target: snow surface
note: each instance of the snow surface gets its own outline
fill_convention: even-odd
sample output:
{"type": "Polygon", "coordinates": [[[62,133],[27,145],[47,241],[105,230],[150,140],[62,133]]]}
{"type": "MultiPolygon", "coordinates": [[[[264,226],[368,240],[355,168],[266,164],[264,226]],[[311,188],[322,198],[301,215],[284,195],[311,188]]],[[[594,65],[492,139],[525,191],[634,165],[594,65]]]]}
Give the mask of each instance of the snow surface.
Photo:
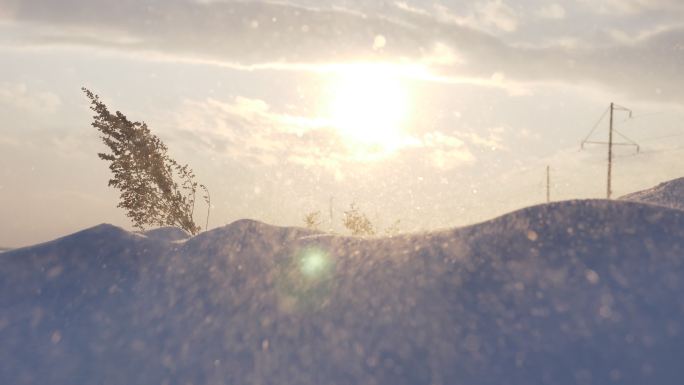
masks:
{"type": "Polygon", "coordinates": [[[213,384],[375,384],[379,385],[458,384],[680,384],[684,374],[684,211],[624,201],[571,201],[527,208],[484,223],[464,228],[389,238],[313,237],[310,231],[243,220],[177,243],[139,236],[110,225],[102,225],[38,246],[9,251],[0,255],[0,384],[213,384]]]}
{"type": "Polygon", "coordinates": [[[684,178],[677,179],[662,183],[655,187],[623,196],[619,199],[639,202],[659,205],[677,209],[684,210],[684,178]]]}
{"type": "Polygon", "coordinates": [[[176,242],[186,240],[192,236],[186,231],[182,229],[175,227],[163,227],[160,228],[149,230],[142,232],[141,234],[149,238],[169,242],[176,242]]]}

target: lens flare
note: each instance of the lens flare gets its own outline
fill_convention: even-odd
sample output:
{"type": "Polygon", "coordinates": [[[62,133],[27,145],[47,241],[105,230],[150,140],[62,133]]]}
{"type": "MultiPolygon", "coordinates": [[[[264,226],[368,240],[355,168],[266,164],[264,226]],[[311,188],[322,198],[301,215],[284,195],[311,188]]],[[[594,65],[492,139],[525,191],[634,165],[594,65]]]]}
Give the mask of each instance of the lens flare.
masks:
{"type": "Polygon", "coordinates": [[[312,278],[319,276],[328,270],[330,265],[329,259],[323,251],[315,249],[311,249],[304,252],[300,260],[300,271],[304,276],[312,278]]]}
{"type": "Polygon", "coordinates": [[[322,248],[314,245],[310,245],[294,251],[289,258],[284,258],[279,267],[276,278],[276,288],[278,295],[278,307],[285,312],[302,312],[313,311],[327,305],[333,286],[333,280],[335,272],[335,262],[331,255],[322,248]]]}

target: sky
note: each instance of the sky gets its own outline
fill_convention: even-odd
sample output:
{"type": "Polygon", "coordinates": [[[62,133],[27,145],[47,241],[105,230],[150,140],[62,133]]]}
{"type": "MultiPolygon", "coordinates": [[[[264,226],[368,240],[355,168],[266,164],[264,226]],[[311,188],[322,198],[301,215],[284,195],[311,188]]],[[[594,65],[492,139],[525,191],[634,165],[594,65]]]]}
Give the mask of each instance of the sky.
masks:
{"type": "MultiPolygon", "coordinates": [[[[684,3],[679,0],[606,0],[356,1],[352,0],[248,1],[190,0],[0,0],[0,246],[17,247],[42,242],[104,222],[130,229],[131,224],[117,204],[119,192],[108,186],[109,170],[96,154],[105,150],[95,130],[83,86],[95,91],[112,110],[120,110],[132,120],[143,121],[166,143],[173,158],[191,166],[212,195],[210,229],[246,217],[277,225],[303,225],[304,214],[321,210],[327,229],[332,201],[332,230],[342,232],[342,214],[353,202],[382,230],[399,220],[400,231],[423,231],[473,224],[545,200],[546,166],[550,167],[552,200],[606,197],[606,146],[581,144],[612,102],[633,110],[632,119],[624,110],[615,113],[616,140],[638,142],[640,153],[628,145],[616,148],[613,187],[615,197],[682,176],[684,135],[684,3]]],[[[589,139],[600,142],[607,139],[607,119],[602,119],[589,139]]],[[[203,207],[195,217],[199,225],[205,222],[203,207]]]]}

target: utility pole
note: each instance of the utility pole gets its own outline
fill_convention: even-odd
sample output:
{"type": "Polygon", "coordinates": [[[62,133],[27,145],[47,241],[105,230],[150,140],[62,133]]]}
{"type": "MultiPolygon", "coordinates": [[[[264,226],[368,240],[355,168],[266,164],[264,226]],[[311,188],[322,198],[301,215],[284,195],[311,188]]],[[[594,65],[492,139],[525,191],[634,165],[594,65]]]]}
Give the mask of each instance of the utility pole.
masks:
{"type": "Polygon", "coordinates": [[[610,201],[612,192],[611,190],[612,168],[612,158],[613,136],[613,127],[614,107],[614,103],[611,102],[610,107],[610,116],[609,131],[608,154],[608,158],[607,181],[607,199],[610,201]]]}
{"type": "Polygon", "coordinates": [[[546,172],[546,202],[549,203],[551,202],[550,197],[550,167],[551,166],[547,165],[546,172]]]}
{"type": "Polygon", "coordinates": [[[611,103],[609,109],[605,111],[599,120],[591,131],[581,143],[581,149],[584,149],[584,144],[593,144],[608,145],[608,156],[607,179],[606,195],[607,199],[611,199],[612,193],[612,174],[613,152],[613,146],[631,146],[636,147],[636,152],[640,153],[640,146],[635,142],[614,128],[614,115],[615,111],[624,111],[629,113],[629,118],[632,118],[632,110],[615,104],[616,103],[611,103]],[[607,113],[609,113],[609,123],[608,142],[589,141],[589,139],[604,118],[607,113]],[[613,141],[614,133],[615,133],[622,137],[627,142],[616,143],[613,141]]]}

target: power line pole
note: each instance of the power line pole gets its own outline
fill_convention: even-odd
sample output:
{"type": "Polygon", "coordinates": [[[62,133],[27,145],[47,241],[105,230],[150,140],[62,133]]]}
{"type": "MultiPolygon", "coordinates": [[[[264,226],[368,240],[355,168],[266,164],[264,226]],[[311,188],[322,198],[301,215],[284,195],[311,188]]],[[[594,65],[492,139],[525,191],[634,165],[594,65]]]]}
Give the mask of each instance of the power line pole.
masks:
{"type": "Polygon", "coordinates": [[[612,192],[611,190],[612,168],[612,158],[613,136],[613,127],[614,107],[614,103],[611,102],[610,107],[610,116],[609,131],[608,154],[608,159],[607,182],[607,199],[611,200],[611,196],[612,192]]]}
{"type": "Polygon", "coordinates": [[[551,202],[550,197],[550,167],[551,166],[547,165],[546,172],[546,202],[549,203],[551,202]]]}
{"type": "Polygon", "coordinates": [[[632,110],[615,104],[616,103],[611,103],[609,109],[605,111],[586,138],[581,143],[581,148],[584,149],[584,144],[595,144],[608,145],[608,156],[607,179],[607,186],[606,191],[607,199],[611,199],[612,193],[612,174],[613,152],[613,146],[635,146],[638,154],[640,150],[640,146],[635,142],[614,128],[614,115],[615,111],[624,111],[629,113],[629,118],[632,118],[632,110]],[[604,118],[607,113],[609,113],[609,122],[608,143],[604,142],[590,141],[589,139],[604,118]],[[616,143],[612,140],[615,133],[622,137],[627,142],[616,143]]]}

